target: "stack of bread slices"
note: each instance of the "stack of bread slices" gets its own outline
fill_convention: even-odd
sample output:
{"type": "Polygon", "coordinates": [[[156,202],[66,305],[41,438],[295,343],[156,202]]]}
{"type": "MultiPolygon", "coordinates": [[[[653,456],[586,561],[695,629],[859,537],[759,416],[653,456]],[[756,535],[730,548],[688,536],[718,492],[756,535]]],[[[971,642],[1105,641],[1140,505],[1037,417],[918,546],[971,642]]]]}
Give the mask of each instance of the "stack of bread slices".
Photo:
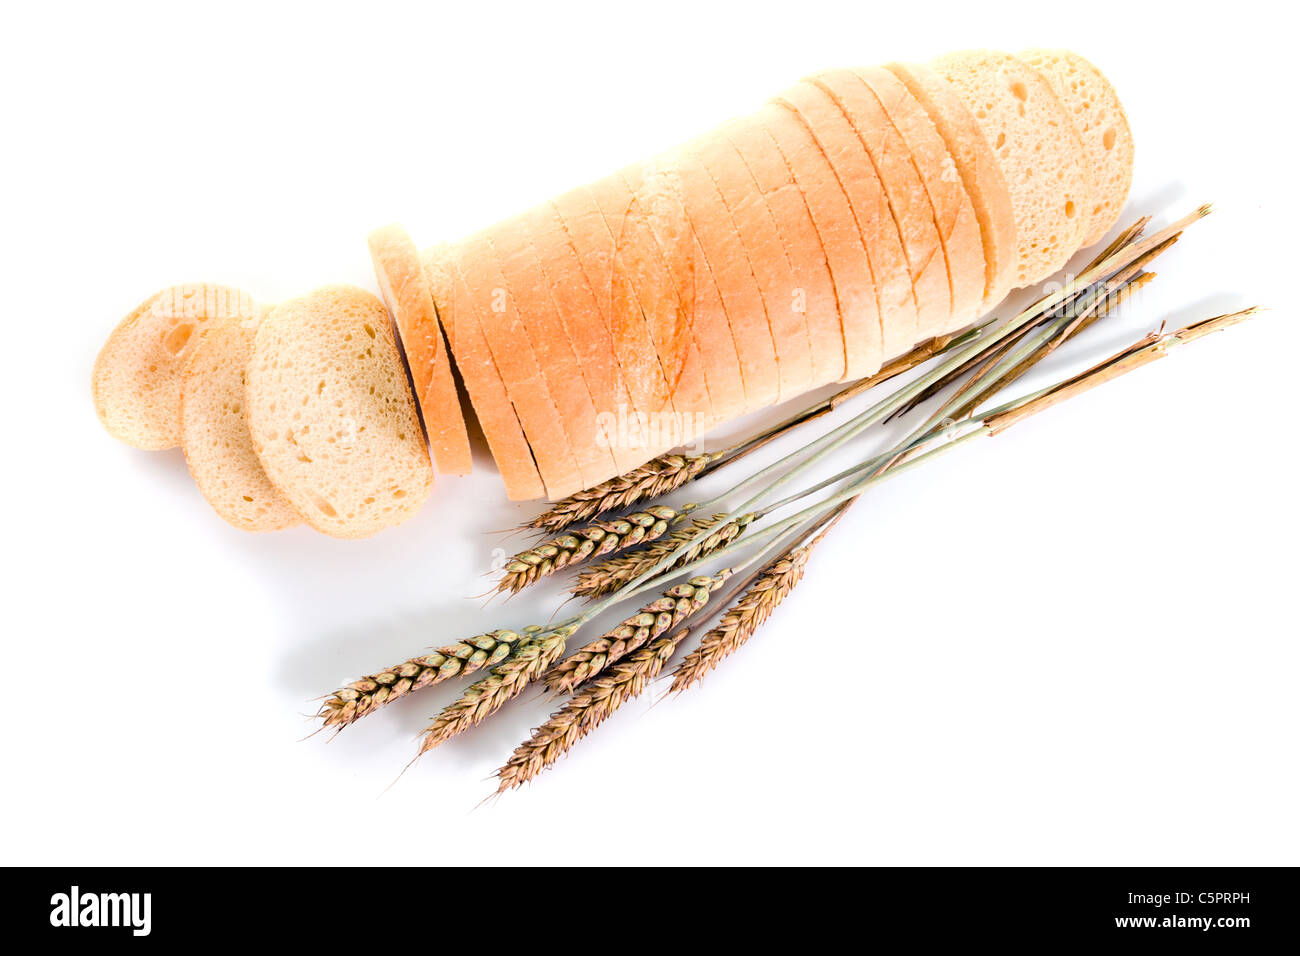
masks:
{"type": "Polygon", "coordinates": [[[1031,50],[1014,56],[989,50],[949,54],[929,63],[825,71],[808,77],[759,108],[673,149],[459,240],[419,252],[399,226],[385,227],[369,238],[383,301],[358,288],[332,286],[268,309],[240,291],[204,285],[174,287],[152,297],[117,327],[97,360],[93,385],[97,409],[108,431],[139,448],[183,447],[196,482],[220,515],[242,529],[267,531],[301,522],[342,538],[367,535],[412,515],[432,488],[433,471],[464,475],[472,463],[458,376],[512,499],[558,498],[614,477],[727,421],[831,383],[863,378],[922,341],[969,326],[1013,289],[1042,281],[1115,224],[1132,181],[1133,141],[1116,91],[1093,65],[1070,51],[1031,50]]]}

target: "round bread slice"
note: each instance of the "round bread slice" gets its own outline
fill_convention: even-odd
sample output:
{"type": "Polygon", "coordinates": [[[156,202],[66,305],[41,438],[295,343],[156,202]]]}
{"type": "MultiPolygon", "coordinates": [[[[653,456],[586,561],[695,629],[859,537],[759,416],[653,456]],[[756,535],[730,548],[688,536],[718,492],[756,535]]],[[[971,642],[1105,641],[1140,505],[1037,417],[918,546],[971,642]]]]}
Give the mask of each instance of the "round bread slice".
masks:
{"type": "Polygon", "coordinates": [[[183,371],[180,410],[181,444],[190,472],[202,493],[219,516],[240,530],[256,532],[279,530],[303,523],[301,517],[269,481],[253,448],[245,413],[245,371],[252,352],[258,322],[249,319],[210,327],[194,347],[183,371]]]}
{"type": "Polygon", "coordinates": [[[270,481],[313,528],[337,538],[366,537],[412,516],[427,497],[433,484],[432,467],[384,303],[368,292],[352,286],[328,286],[275,307],[259,325],[246,373],[245,399],[247,420],[254,448],[270,481]]]}
{"type": "Polygon", "coordinates": [[[421,264],[416,246],[401,225],[392,224],[374,231],[367,238],[380,291],[394,322],[423,416],[423,421],[434,461],[440,474],[468,475],[472,470],[472,455],[463,411],[452,374],[450,358],[439,320],[430,281],[421,264]]]}
{"type": "Polygon", "coordinates": [[[1027,63],[997,51],[968,51],[941,56],[931,64],[967,106],[1000,164],[1011,191],[1018,240],[1017,286],[1027,286],[1055,273],[1079,249],[1088,230],[1094,198],[1090,165],[1084,157],[1084,148],[1064,106],[1041,74],[1027,63]]]}
{"type": "Polygon", "coordinates": [[[147,450],[162,450],[177,447],[182,439],[179,414],[182,371],[205,326],[256,318],[259,312],[251,296],[238,289],[200,283],[171,286],[154,294],[118,324],[100,351],[92,371],[92,397],[98,415],[106,430],[121,442],[147,450]]]}
{"type": "Polygon", "coordinates": [[[985,262],[985,292],[981,310],[986,311],[1001,301],[1014,286],[1017,278],[1017,246],[1016,225],[1009,186],[991,147],[985,140],[972,114],[946,81],[926,65],[893,63],[885,67],[899,78],[925,109],[947,146],[979,222],[985,262]]]}
{"type": "Polygon", "coordinates": [[[1065,50],[1035,50],[1018,53],[1017,58],[1029,63],[1043,76],[1066,108],[1084,145],[1087,157],[1092,166],[1095,194],[1088,234],[1082,239],[1085,246],[1099,241],[1114,224],[1122,210],[1132,183],[1134,151],[1133,140],[1124,109],[1114,89],[1099,69],[1078,54],[1065,50]]]}

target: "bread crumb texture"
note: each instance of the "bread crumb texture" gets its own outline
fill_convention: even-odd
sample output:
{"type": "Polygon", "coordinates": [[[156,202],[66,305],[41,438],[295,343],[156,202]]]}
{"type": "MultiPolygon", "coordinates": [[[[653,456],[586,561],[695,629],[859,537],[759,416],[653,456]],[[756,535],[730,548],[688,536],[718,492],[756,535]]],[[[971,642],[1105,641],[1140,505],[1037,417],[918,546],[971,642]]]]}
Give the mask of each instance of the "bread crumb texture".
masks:
{"type": "Polygon", "coordinates": [[[433,482],[432,468],[384,304],[364,289],[331,285],[273,308],[258,329],[246,373],[246,413],[253,446],[270,481],[313,528],[335,537],[364,537],[411,517],[427,497],[433,482]]]}
{"type": "Polygon", "coordinates": [[[192,352],[183,372],[180,413],[181,443],[189,469],[200,490],[218,515],[235,527],[254,532],[277,530],[301,524],[303,519],[269,481],[254,450],[245,415],[245,386],[246,368],[256,334],[256,326],[250,323],[230,323],[209,329],[192,352]]]}
{"type": "Polygon", "coordinates": [[[118,324],[101,350],[92,371],[92,395],[97,414],[108,432],[124,443],[150,451],[178,447],[181,437],[179,414],[182,371],[205,329],[232,322],[257,322],[258,308],[251,296],[241,290],[218,285],[195,283],[168,287],[151,296],[118,324]]]}

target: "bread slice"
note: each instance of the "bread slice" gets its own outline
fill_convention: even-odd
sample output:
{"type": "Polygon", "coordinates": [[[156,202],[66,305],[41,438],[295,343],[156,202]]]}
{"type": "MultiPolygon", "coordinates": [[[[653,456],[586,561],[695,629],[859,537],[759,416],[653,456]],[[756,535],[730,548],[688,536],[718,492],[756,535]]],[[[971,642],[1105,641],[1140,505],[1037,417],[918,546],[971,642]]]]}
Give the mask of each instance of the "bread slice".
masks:
{"type": "Polygon", "coordinates": [[[398,343],[406,358],[433,458],[439,472],[465,476],[472,471],[472,455],[464,416],[451,369],[451,362],[440,325],[429,279],[421,265],[417,249],[401,225],[392,224],[373,231],[367,239],[380,291],[398,332],[398,343]]]}
{"type": "Polygon", "coordinates": [[[874,373],[895,342],[904,350],[911,347],[916,314],[912,285],[902,259],[901,249],[880,180],[852,128],[831,101],[817,88],[803,82],[785,91],[761,111],[768,131],[772,133],[805,193],[814,223],[822,239],[839,298],[846,364],[842,379],[857,379],[874,373]],[[870,299],[876,300],[873,314],[870,299]]]}
{"type": "Polygon", "coordinates": [[[634,283],[650,335],[668,379],[674,415],[654,421],[658,434],[651,439],[657,448],[693,440],[694,426],[712,427],[714,416],[705,360],[695,336],[690,308],[694,298],[694,238],[686,212],[680,173],[661,157],[620,169],[613,177],[626,190],[627,204],[617,221],[610,223],[616,237],[618,261],[634,283]]]}
{"type": "Polygon", "coordinates": [[[635,467],[640,461],[618,436],[619,413],[627,414],[631,401],[608,327],[571,241],[558,217],[554,204],[548,203],[533,209],[529,215],[529,227],[533,237],[533,246],[557,306],[558,313],[577,355],[583,377],[597,415],[597,441],[610,449],[620,475],[635,467]]]}
{"type": "Polygon", "coordinates": [[[478,323],[511,402],[517,412],[548,495],[552,499],[560,498],[586,486],[558,409],[540,367],[534,343],[520,318],[515,300],[501,271],[491,239],[494,229],[488,228],[458,243],[461,252],[459,264],[478,323]]]}
{"type": "Polygon", "coordinates": [[[803,109],[819,117],[829,129],[834,124],[849,127],[869,159],[857,158],[852,161],[875,169],[902,241],[917,305],[917,323],[903,352],[947,325],[952,309],[947,268],[929,200],[905,143],[871,90],[850,70],[837,70],[818,74],[795,88],[804,96],[803,109]]]}
{"type": "Polygon", "coordinates": [[[459,268],[459,248],[447,243],[424,250],[420,257],[431,285],[439,316],[446,333],[451,355],[465,385],[471,404],[502,478],[510,500],[521,501],[545,497],[545,489],[515,409],[510,401],[481,330],[459,268]]]}
{"type": "Polygon", "coordinates": [[[780,393],[778,359],[763,301],[732,217],[715,182],[698,158],[685,149],[675,159],[681,178],[687,207],[703,261],[697,271],[710,273],[716,282],[733,338],[750,411],[778,402],[780,393]]]}
{"type": "Polygon", "coordinates": [[[259,309],[251,296],[241,290],[215,285],[198,283],[172,286],[153,294],[119,323],[101,349],[92,371],[92,396],[96,412],[107,431],[125,444],[148,450],[162,450],[179,446],[181,438],[179,411],[183,368],[206,326],[257,318],[259,309]]]}
{"type": "Polygon", "coordinates": [[[979,225],[985,265],[985,291],[980,311],[987,311],[1002,300],[1014,286],[1017,278],[1017,233],[1009,186],[993,151],[984,138],[972,114],[946,81],[926,65],[893,63],[886,66],[901,81],[924,108],[946,144],[962,184],[972,203],[979,225]]]}
{"type": "Polygon", "coordinates": [[[1123,208],[1131,185],[1133,172],[1134,144],[1124,109],[1115,91],[1101,71],[1083,57],[1070,51],[1033,49],[1022,52],[1016,57],[1032,65],[1046,80],[1066,108],[1081,139],[1092,168],[1095,193],[1089,225],[1082,241],[1083,245],[1090,245],[1100,240],[1115,223],[1123,208]]]}
{"type": "MultiPolygon", "coordinates": [[[[793,280],[793,286],[787,290],[784,307],[801,314],[808,338],[813,380],[820,382],[835,377],[839,362],[837,349],[844,349],[847,344],[839,318],[840,306],[821,242],[807,204],[779,149],[756,115],[749,115],[726,124],[717,131],[734,146],[754,179],[774,220],[793,280]]],[[[878,325],[874,295],[869,295],[853,307],[869,325],[878,325]]],[[[855,343],[866,342],[868,337],[852,335],[848,338],[855,343]]]]}
{"type": "Polygon", "coordinates": [[[755,180],[740,154],[718,131],[712,131],[686,145],[701,163],[722,196],[747,256],[762,301],[778,362],[780,396],[787,397],[803,393],[814,386],[812,356],[805,310],[796,310],[795,281],[774,218],[755,180]]]}
{"type": "Polygon", "coordinates": [[[192,477],[216,513],[238,529],[255,532],[279,530],[301,524],[303,519],[270,482],[254,450],[244,410],[246,368],[253,349],[258,322],[248,319],[209,327],[193,348],[183,370],[180,408],[181,444],[192,477]]]}
{"type": "Polygon", "coordinates": [[[411,517],[427,498],[433,483],[433,472],[406,375],[383,303],[369,292],[350,286],[329,286],[276,306],[260,323],[246,371],[246,415],[253,446],[270,481],[312,527],[333,537],[351,538],[367,536],[411,517]]]}
{"type": "Polygon", "coordinates": [[[1017,286],[1028,286],[1058,271],[1080,246],[1090,221],[1094,198],[1090,168],[1084,157],[1084,148],[1065,108],[1047,82],[1033,67],[1007,54],[994,51],[968,51],[942,56],[930,64],[948,83],[974,117],[986,142],[992,148],[1010,188],[1018,238],[1017,286]]]}
{"type": "Polygon", "coordinates": [[[977,316],[984,297],[985,267],[978,222],[971,202],[955,170],[955,164],[943,140],[919,103],[895,75],[881,67],[855,68],[855,73],[872,91],[902,138],[928,198],[947,266],[952,307],[948,323],[934,333],[943,334],[971,323],[977,316]]]}
{"type": "Polygon", "coordinates": [[[573,345],[560,320],[556,304],[533,246],[532,234],[537,228],[525,212],[498,225],[493,231],[493,243],[507,288],[536,355],[539,367],[558,412],[585,488],[619,473],[608,445],[598,440],[596,412],[573,345]]]}
{"type": "MultiPolygon", "coordinates": [[[[582,186],[561,195],[552,202],[565,234],[572,245],[595,297],[629,395],[630,407],[619,416],[620,430],[626,431],[626,422],[633,416],[661,411],[669,406],[667,383],[634,288],[625,278],[615,283],[618,268],[614,236],[590,186],[582,186]]],[[[630,199],[624,186],[606,200],[617,203],[621,195],[624,210],[630,199]]],[[[629,444],[627,435],[615,436],[618,441],[629,444]]]]}

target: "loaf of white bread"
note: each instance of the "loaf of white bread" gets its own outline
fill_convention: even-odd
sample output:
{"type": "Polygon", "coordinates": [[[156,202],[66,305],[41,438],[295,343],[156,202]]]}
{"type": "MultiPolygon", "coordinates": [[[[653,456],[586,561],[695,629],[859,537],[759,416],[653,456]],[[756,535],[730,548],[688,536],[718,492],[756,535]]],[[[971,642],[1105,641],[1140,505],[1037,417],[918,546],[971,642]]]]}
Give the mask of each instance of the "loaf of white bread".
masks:
{"type": "Polygon", "coordinates": [[[157,449],[183,442],[195,476],[219,513],[241,528],[284,527],[295,513],[318,530],[342,537],[369,534],[412,514],[432,487],[429,452],[441,473],[467,474],[472,458],[457,374],[512,499],[558,498],[618,475],[725,422],[827,384],[867,376],[922,341],[969,326],[1013,289],[1039,283],[1112,228],[1124,204],[1132,178],[1133,142],[1119,98],[1096,66],[1068,51],[1032,50],[1014,56],[991,51],[956,52],[929,63],[825,71],[808,77],[755,110],[679,146],[461,239],[419,252],[399,226],[380,229],[369,239],[383,303],[361,290],[332,287],[272,308],[251,335],[249,310],[213,295],[209,313],[157,304],[176,299],[169,289],[119,325],[95,368],[95,403],[108,430],[128,443],[157,449]],[[247,332],[225,338],[203,409],[243,407],[249,439],[234,441],[228,415],[214,426],[181,428],[180,394],[203,390],[182,355],[207,330],[242,323],[247,332]],[[249,358],[240,384],[226,362],[243,344],[249,358]]]}

